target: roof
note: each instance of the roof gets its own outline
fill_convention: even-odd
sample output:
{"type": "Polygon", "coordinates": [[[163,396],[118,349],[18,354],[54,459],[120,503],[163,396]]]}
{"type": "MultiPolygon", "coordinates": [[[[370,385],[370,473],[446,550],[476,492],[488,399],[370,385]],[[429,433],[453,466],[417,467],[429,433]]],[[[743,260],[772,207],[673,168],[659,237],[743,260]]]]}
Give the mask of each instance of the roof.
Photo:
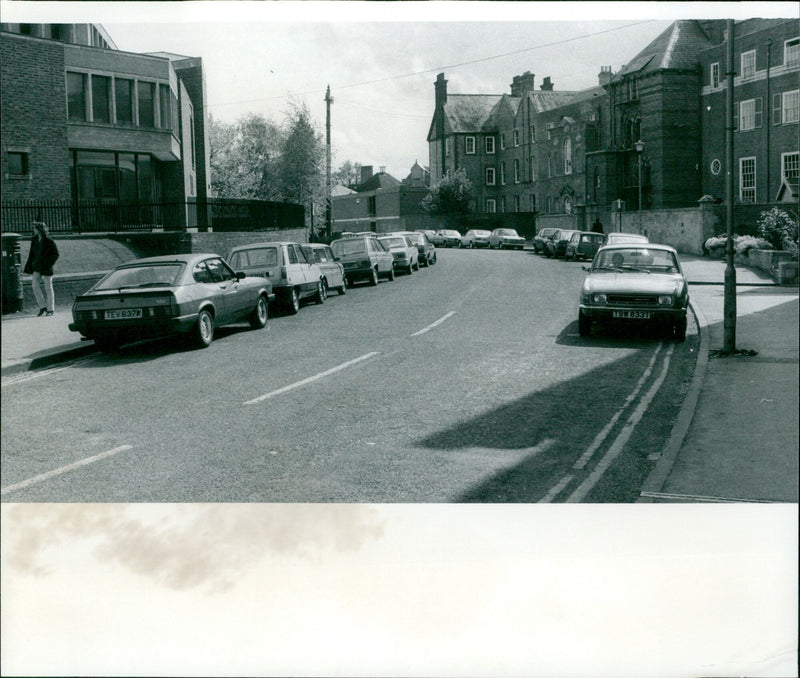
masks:
{"type": "Polygon", "coordinates": [[[665,69],[692,69],[697,68],[697,56],[700,51],[713,45],[697,21],[693,20],[678,20],[672,24],[634,57],[614,75],[612,81],[618,81],[627,75],[642,74],[665,69]]]}
{"type": "Polygon", "coordinates": [[[456,133],[473,132],[479,131],[490,117],[495,107],[504,95],[464,94],[448,95],[447,102],[444,106],[444,114],[452,132],[456,133]]]}
{"type": "Polygon", "coordinates": [[[577,96],[582,92],[568,91],[530,91],[527,96],[528,96],[535,113],[540,113],[552,110],[573,102],[577,96]]]}
{"type": "Polygon", "coordinates": [[[382,189],[391,188],[400,185],[401,182],[392,176],[384,172],[379,172],[355,187],[355,192],[365,192],[382,189]]]}

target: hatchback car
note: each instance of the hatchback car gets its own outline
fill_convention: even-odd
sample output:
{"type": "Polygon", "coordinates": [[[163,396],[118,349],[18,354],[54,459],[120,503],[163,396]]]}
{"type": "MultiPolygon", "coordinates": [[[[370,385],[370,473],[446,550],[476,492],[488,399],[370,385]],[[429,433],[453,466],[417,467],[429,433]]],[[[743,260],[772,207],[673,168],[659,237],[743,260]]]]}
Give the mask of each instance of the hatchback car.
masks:
{"type": "Polygon", "coordinates": [[[509,248],[522,250],[526,240],[520,236],[516,230],[507,228],[496,228],[490,235],[488,239],[488,243],[490,247],[498,249],[509,248]]]}
{"type": "Polygon", "coordinates": [[[444,245],[444,238],[439,231],[423,230],[424,234],[428,237],[429,242],[436,247],[440,247],[444,245]]]}
{"type": "Polygon", "coordinates": [[[573,230],[559,229],[545,244],[545,254],[549,257],[554,257],[556,258],[565,256],[567,243],[575,233],[579,233],[579,231],[573,230]]]}
{"type": "Polygon", "coordinates": [[[533,248],[536,253],[543,253],[545,249],[545,242],[559,229],[549,227],[551,228],[541,228],[533,239],[533,248]]]}
{"type": "Polygon", "coordinates": [[[438,231],[439,238],[443,247],[458,247],[461,243],[461,235],[459,231],[451,229],[443,229],[438,231]]]}
{"type": "Polygon", "coordinates": [[[470,248],[489,247],[489,239],[491,232],[487,230],[471,229],[461,238],[461,247],[470,248]]]}
{"type": "Polygon", "coordinates": [[[637,323],[655,323],[666,329],[678,341],[685,341],[689,296],[687,282],[681,268],[677,253],[672,247],[645,243],[637,245],[625,244],[602,247],[597,253],[582,284],[579,305],[579,332],[582,337],[590,336],[593,323],[609,323],[617,321],[637,323]]]}
{"type": "Polygon", "coordinates": [[[648,243],[649,239],[644,235],[629,233],[617,232],[613,232],[605,235],[605,245],[619,244],[632,243],[636,244],[641,243],[648,243]]]}
{"type": "Polygon", "coordinates": [[[262,328],[267,324],[268,305],[274,298],[269,280],[263,277],[249,277],[243,271],[236,272],[217,253],[168,255],[138,259],[119,265],[83,294],[76,297],[72,309],[73,321],[68,328],[93,341],[101,351],[108,352],[118,349],[122,344],[150,337],[174,334],[187,334],[198,347],[207,347],[212,343],[215,326],[246,321],[255,329],[262,328]]]}
{"type": "Polygon", "coordinates": [[[231,250],[228,258],[235,269],[244,271],[250,275],[259,275],[269,278],[276,296],[276,301],[286,308],[290,313],[295,314],[299,311],[301,300],[310,298],[321,304],[325,302],[326,294],[320,267],[308,259],[300,244],[292,242],[262,242],[236,247],[231,250]]]}
{"type": "Polygon", "coordinates": [[[340,295],[346,294],[347,283],[342,264],[336,261],[329,245],[318,243],[311,243],[301,246],[308,260],[316,264],[320,269],[326,294],[328,290],[333,289],[337,290],[340,295]]]}
{"type": "Polygon", "coordinates": [[[419,254],[417,248],[406,235],[384,235],[377,239],[392,253],[395,271],[401,270],[411,275],[415,269],[419,271],[419,254]]]}
{"type": "Polygon", "coordinates": [[[426,267],[436,263],[436,255],[435,248],[430,242],[427,235],[420,231],[400,231],[396,232],[390,232],[385,235],[400,235],[405,236],[417,247],[419,264],[426,267]]]}
{"type": "Polygon", "coordinates": [[[337,261],[342,264],[348,284],[367,279],[371,285],[377,285],[380,278],[384,277],[389,280],[394,280],[394,259],[392,255],[378,238],[370,236],[360,236],[336,240],[331,243],[331,248],[337,261]]]}
{"type": "Polygon", "coordinates": [[[604,240],[603,234],[592,232],[577,232],[572,235],[566,246],[565,253],[565,259],[573,261],[577,259],[592,259],[600,247],[603,246],[604,240]]]}

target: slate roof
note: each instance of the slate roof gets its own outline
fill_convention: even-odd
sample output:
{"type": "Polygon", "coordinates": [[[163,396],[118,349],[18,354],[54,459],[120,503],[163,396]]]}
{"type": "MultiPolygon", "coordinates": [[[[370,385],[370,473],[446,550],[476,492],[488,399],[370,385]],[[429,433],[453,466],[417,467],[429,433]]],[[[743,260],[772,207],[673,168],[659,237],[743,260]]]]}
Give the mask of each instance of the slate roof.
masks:
{"type": "Polygon", "coordinates": [[[692,69],[698,66],[698,53],[702,50],[712,46],[710,41],[696,20],[678,20],[673,23],[617,72],[613,77],[613,81],[618,81],[626,75],[641,74],[664,69],[692,69]]]}
{"type": "Polygon", "coordinates": [[[535,113],[540,113],[552,110],[573,102],[580,93],[573,91],[532,91],[527,94],[531,102],[532,107],[535,113]]]}
{"type": "Polygon", "coordinates": [[[450,129],[453,133],[461,133],[480,131],[486,122],[490,118],[495,107],[502,99],[504,95],[460,94],[449,95],[443,111],[450,129]]]}
{"type": "Polygon", "coordinates": [[[365,181],[355,187],[356,192],[364,192],[390,188],[400,185],[400,181],[385,172],[380,172],[375,174],[365,181]]]}

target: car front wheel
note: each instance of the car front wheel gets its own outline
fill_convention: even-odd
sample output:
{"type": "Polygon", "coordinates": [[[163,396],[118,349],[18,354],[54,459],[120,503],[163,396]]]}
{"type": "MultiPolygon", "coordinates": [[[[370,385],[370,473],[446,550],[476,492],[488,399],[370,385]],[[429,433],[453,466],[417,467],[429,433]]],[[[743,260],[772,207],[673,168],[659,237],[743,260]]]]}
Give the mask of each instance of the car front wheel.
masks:
{"type": "Polygon", "coordinates": [[[264,296],[259,296],[257,303],[250,316],[249,320],[251,328],[256,329],[261,329],[266,326],[268,317],[268,302],[264,296]]]}
{"type": "Polygon", "coordinates": [[[289,306],[289,312],[292,314],[296,314],[299,312],[300,304],[300,299],[299,294],[296,288],[293,288],[290,293],[289,306]]]}
{"type": "Polygon", "coordinates": [[[342,279],[342,283],[340,287],[338,288],[338,292],[341,296],[342,295],[346,294],[347,288],[347,279],[343,275],[342,279]]]}
{"type": "Polygon", "coordinates": [[[378,284],[378,275],[377,270],[373,268],[371,270],[369,282],[371,286],[377,286],[378,284]]]}
{"type": "Polygon", "coordinates": [[[326,283],[321,279],[318,283],[317,290],[315,296],[315,301],[319,304],[323,304],[327,296],[326,291],[326,283]]]}
{"type": "Polygon", "coordinates": [[[673,336],[676,341],[680,342],[684,342],[686,337],[687,323],[687,319],[685,316],[673,322],[673,336]]]}
{"type": "Polygon", "coordinates": [[[214,319],[212,314],[206,309],[202,309],[198,315],[198,318],[194,328],[193,336],[194,344],[199,348],[207,348],[212,343],[214,334],[214,319]]]}

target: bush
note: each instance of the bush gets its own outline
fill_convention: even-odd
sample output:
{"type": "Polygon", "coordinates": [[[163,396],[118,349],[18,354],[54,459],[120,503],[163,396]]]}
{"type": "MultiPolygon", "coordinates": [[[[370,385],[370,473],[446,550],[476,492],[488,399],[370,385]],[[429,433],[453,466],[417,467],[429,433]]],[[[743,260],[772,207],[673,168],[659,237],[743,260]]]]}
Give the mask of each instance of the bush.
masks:
{"type": "Polygon", "coordinates": [[[798,229],[797,222],[785,211],[774,206],[770,210],[762,212],[758,221],[758,233],[770,243],[773,249],[787,251],[797,256],[798,250],[798,229]]]}
{"type": "MultiPolygon", "coordinates": [[[[771,243],[764,239],[755,237],[750,235],[738,235],[734,234],[734,248],[735,254],[740,255],[745,254],[751,249],[772,249],[771,243]]],[[[710,252],[717,250],[721,250],[723,255],[727,244],[727,235],[723,234],[708,239],[705,243],[705,249],[710,252]]]]}

